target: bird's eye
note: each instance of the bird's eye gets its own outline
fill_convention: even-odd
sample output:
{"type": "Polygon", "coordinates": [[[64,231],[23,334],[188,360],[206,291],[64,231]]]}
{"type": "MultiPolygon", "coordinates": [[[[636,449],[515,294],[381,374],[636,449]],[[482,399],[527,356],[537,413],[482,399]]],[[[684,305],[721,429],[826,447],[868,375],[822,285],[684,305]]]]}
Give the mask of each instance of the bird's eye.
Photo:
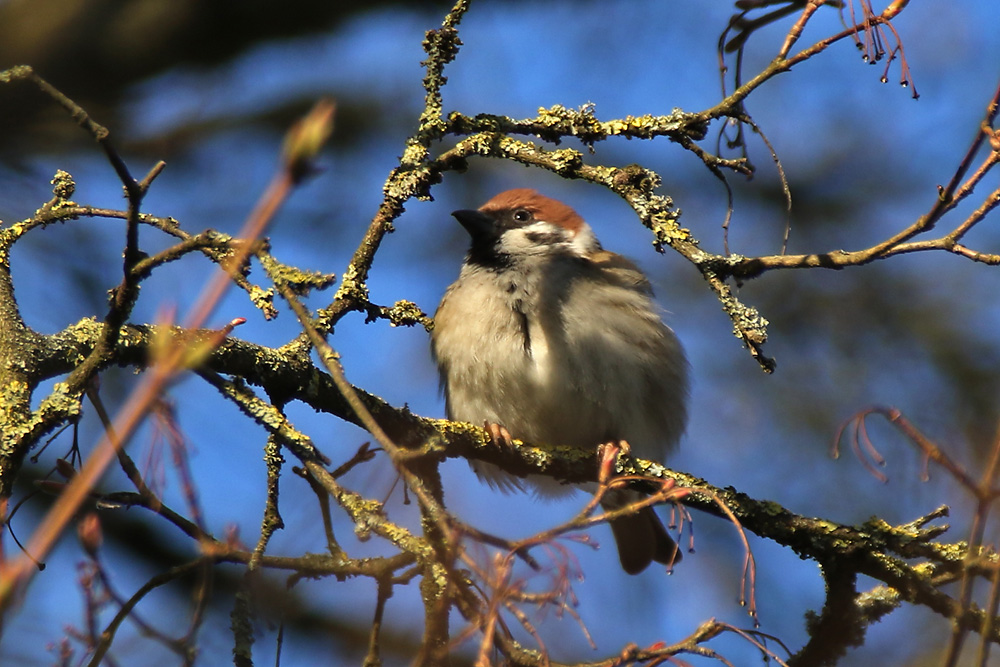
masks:
{"type": "Polygon", "coordinates": [[[526,222],[530,220],[532,216],[530,212],[525,209],[518,209],[513,213],[513,217],[515,221],[522,222],[526,222]]]}

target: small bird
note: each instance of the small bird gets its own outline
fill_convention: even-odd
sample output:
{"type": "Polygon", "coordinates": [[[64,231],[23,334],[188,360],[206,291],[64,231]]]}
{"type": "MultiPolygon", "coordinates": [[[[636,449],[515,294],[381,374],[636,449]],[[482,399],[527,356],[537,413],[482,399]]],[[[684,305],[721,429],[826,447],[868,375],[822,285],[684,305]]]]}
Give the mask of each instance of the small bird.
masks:
{"type": "MultiPolygon", "coordinates": [[[[590,227],[571,207],[528,188],[501,192],[477,210],[459,210],[452,213],[471,236],[471,246],[457,279],[447,290],[436,313],[431,343],[445,395],[447,416],[450,420],[485,424],[495,441],[509,443],[511,438],[596,451],[601,445],[625,443],[638,457],[659,458],[675,447],[686,426],[688,385],[686,358],[674,332],[661,321],[648,279],[632,261],[602,248],[590,227]]],[[[672,565],[682,556],[651,506],[610,523],[623,569],[631,575],[642,571],[653,561],[672,565]]],[[[492,465],[474,461],[473,468],[481,479],[502,490],[521,489],[521,481],[492,465]]],[[[527,478],[539,496],[564,494],[568,487],[540,474],[527,478]]],[[[635,491],[615,490],[604,496],[605,509],[619,508],[641,497],[635,491]]]]}

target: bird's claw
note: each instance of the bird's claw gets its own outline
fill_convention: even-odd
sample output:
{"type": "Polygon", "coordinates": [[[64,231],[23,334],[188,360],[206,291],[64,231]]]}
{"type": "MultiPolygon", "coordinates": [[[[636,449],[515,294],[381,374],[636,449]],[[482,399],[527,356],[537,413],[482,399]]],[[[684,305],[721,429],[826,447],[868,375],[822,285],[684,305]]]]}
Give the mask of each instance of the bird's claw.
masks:
{"type": "Polygon", "coordinates": [[[500,424],[486,421],[483,428],[488,432],[491,441],[494,446],[504,449],[508,449],[513,447],[513,439],[507,428],[500,424]]]}
{"type": "Polygon", "coordinates": [[[613,474],[619,454],[630,456],[630,447],[626,440],[604,442],[598,446],[599,472],[599,481],[606,482],[613,474]]]}

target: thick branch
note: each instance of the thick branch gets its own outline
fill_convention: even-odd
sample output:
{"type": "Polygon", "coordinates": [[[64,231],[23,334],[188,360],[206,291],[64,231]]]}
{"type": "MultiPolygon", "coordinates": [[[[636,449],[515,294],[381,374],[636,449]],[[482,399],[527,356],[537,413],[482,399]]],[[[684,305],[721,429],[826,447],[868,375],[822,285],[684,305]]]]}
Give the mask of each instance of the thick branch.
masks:
{"type": "MultiPolygon", "coordinates": [[[[927,606],[940,614],[978,630],[982,615],[964,609],[953,599],[941,591],[927,570],[904,559],[932,558],[935,577],[961,569],[965,548],[963,544],[945,545],[931,542],[941,529],[895,528],[874,520],[858,528],[802,516],[770,502],[756,500],[734,490],[717,488],[701,480],[647,461],[621,459],[616,473],[672,480],[693,492],[681,501],[689,506],[721,517],[717,501],[725,505],[744,528],[792,549],[802,557],[826,564],[834,560],[853,572],[865,574],[898,590],[904,600],[927,606]]],[[[493,447],[486,432],[471,425],[419,417],[407,410],[392,407],[377,397],[357,388],[356,393],[377,423],[399,447],[420,448],[433,458],[444,456],[489,461],[516,475],[546,474],[573,484],[596,480],[598,468],[597,454],[570,448],[522,445],[508,450],[493,447]]],[[[214,371],[244,378],[247,382],[264,387],[268,394],[302,402],[356,424],[360,421],[328,376],[311,365],[308,357],[229,339],[209,355],[205,364],[214,371]]],[[[125,327],[117,355],[121,362],[142,365],[154,337],[153,327],[125,327]]],[[[92,344],[102,328],[95,322],[87,320],[75,325],[73,337],[65,333],[59,339],[62,344],[77,346],[77,354],[85,353],[88,333],[92,344]]],[[[307,459],[315,460],[307,447],[296,453],[307,459]]],[[[70,350],[61,350],[59,359],[74,357],[70,350]]]]}

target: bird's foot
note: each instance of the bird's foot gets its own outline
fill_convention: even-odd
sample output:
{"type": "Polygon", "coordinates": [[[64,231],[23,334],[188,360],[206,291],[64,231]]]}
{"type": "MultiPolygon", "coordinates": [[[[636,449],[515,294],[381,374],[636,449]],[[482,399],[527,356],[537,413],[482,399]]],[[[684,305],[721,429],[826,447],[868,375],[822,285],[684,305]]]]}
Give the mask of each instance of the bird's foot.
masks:
{"type": "Polygon", "coordinates": [[[513,439],[507,428],[500,424],[486,421],[484,424],[484,428],[489,434],[493,445],[499,448],[513,448],[513,439]]]}
{"type": "Polygon", "coordinates": [[[630,456],[630,445],[624,440],[604,442],[598,446],[599,472],[599,481],[604,483],[613,476],[619,454],[630,456]]]}

